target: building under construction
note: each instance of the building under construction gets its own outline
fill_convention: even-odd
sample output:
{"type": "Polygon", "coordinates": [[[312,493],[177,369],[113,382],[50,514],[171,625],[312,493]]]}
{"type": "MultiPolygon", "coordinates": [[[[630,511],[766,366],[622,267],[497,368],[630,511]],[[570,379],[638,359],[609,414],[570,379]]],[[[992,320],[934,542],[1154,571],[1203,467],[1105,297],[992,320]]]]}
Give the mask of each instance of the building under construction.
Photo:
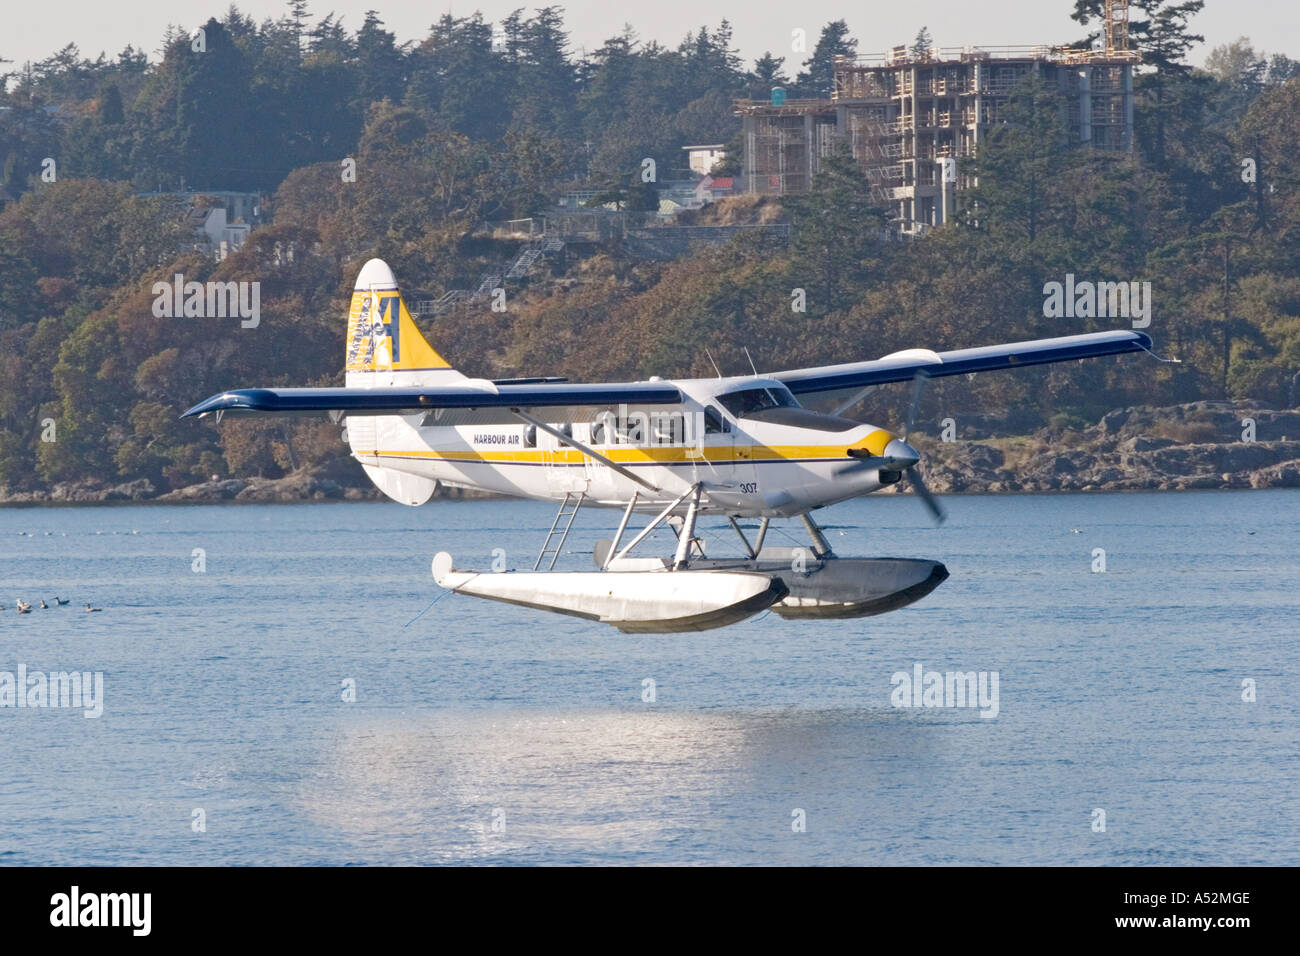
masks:
{"type": "Polygon", "coordinates": [[[1080,143],[1107,150],[1130,151],[1133,147],[1133,68],[1140,58],[1129,46],[1126,2],[1107,0],[1104,47],[1086,50],[1065,47],[935,48],[918,53],[898,46],[885,55],[836,59],[831,99],[783,99],[778,93],[770,101],[738,100],[734,111],[744,119],[744,191],[778,195],[806,190],[823,157],[838,143],[849,147],[871,184],[873,195],[893,209],[900,230],[913,234],[946,221],[954,208],[956,192],[973,184],[956,161],[973,154],[991,126],[996,125],[1013,89],[1031,72],[1063,95],[1067,123],[1080,143]]]}

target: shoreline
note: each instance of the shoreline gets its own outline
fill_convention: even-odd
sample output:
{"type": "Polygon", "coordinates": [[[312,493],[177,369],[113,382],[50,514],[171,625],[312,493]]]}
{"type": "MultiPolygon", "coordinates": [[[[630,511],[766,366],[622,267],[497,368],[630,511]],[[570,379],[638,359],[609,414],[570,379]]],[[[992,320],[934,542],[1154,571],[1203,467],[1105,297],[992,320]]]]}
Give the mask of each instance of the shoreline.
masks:
{"type": "MultiPolygon", "coordinates": [[[[178,508],[216,506],[236,508],[253,506],[336,505],[387,505],[399,504],[382,495],[350,498],[326,498],[255,500],[232,500],[189,498],[184,500],[156,498],[133,500],[85,501],[51,500],[17,501],[0,501],[0,511],[7,510],[98,508],[108,509],[144,506],[173,507],[178,508]]],[[[934,494],[944,497],[1017,497],[1118,496],[1134,494],[1167,493],[1179,494],[1294,490],[1300,486],[1298,482],[1294,484],[1251,486],[1224,484],[1215,486],[1153,487],[1125,487],[1009,490],[965,489],[958,491],[930,489],[934,494]]],[[[470,493],[463,495],[435,495],[426,504],[430,505],[442,502],[477,500],[505,502],[545,500],[488,493],[470,493]]],[[[860,497],[910,497],[914,494],[908,490],[895,491],[887,488],[860,497]]]]}
{"type": "MultiPolygon", "coordinates": [[[[1045,427],[1028,434],[1001,434],[996,420],[971,415],[975,425],[952,423],[948,434],[932,435],[920,430],[908,439],[922,452],[921,473],[935,494],[1052,494],[1211,490],[1246,490],[1300,487],[1300,410],[1277,410],[1257,402],[1203,401],[1168,407],[1137,406],[1112,410],[1094,425],[1045,427]]],[[[339,459],[276,478],[231,478],[202,482],[160,493],[147,478],[110,485],[96,480],[60,482],[47,489],[22,492],[0,491],[0,508],[80,506],[220,504],[276,504],[387,501],[354,461],[339,459]]],[[[481,491],[445,487],[430,500],[519,499],[481,491]]],[[[892,484],[877,494],[911,494],[905,488],[892,484]]]]}

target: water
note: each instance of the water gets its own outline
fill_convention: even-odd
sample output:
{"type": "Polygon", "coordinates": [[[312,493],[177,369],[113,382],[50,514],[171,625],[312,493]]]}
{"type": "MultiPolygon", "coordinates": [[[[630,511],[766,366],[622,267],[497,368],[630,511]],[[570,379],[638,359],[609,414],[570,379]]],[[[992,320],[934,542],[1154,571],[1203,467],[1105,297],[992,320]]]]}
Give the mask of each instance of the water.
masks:
{"type": "MultiPolygon", "coordinates": [[[[949,524],[931,529],[915,500],[882,497],[835,506],[824,517],[839,553],[942,558],[953,576],[919,605],[863,621],[786,623],[775,614],[701,635],[628,636],[598,624],[452,595],[407,626],[438,592],[427,570],[434,551],[450,549],[460,566],[489,567],[496,547],[511,566],[530,567],[553,509],[528,502],[443,502],[413,510],[390,504],[5,509],[0,521],[0,669],[104,671],[104,715],[86,720],[80,710],[0,708],[0,864],[804,863],[869,864],[1293,864],[1300,862],[1297,724],[1297,491],[948,498],[949,524]],[[999,672],[1000,714],[991,720],[970,709],[892,708],[891,675],[920,661],[927,669],[999,672]],[[58,595],[72,605],[18,616],[13,601],[58,595]],[[1256,680],[1257,702],[1242,702],[1242,679],[1256,680]],[[1092,573],[1093,548],[1105,549],[1106,573],[1092,573]],[[1106,832],[1092,832],[1095,808],[1106,810],[1106,832]],[[193,573],[194,548],[205,549],[206,572],[193,573]],[[343,681],[355,680],[356,702],[343,702],[343,681]],[[644,679],[655,681],[656,701],[642,701],[644,679]],[[795,810],[803,810],[807,832],[792,832],[795,810]]],[[[575,550],[612,531],[617,514],[584,510],[568,545],[575,550]]],[[[730,533],[710,522],[706,534],[720,551],[730,533]]],[[[590,555],[569,553],[567,567],[589,567],[590,555]]]]}

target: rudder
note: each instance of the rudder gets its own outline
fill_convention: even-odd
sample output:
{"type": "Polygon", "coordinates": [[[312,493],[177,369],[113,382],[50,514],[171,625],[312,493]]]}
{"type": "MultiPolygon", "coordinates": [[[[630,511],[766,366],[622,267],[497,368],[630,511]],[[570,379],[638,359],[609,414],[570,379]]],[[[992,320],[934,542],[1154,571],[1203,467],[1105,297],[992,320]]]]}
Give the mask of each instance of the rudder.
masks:
{"type": "MultiPolygon", "coordinates": [[[[358,273],[349,307],[345,360],[345,383],[350,388],[450,385],[465,379],[429,343],[419,329],[403,299],[391,269],[382,259],[368,260],[358,273]]],[[[384,449],[410,446],[413,425],[400,415],[350,415],[347,419],[348,443],[372,482],[389,497],[406,505],[420,505],[429,499],[438,487],[436,479],[384,463],[384,449]]]]}
{"type": "Polygon", "coordinates": [[[350,387],[444,384],[464,378],[432,347],[416,325],[403,299],[392,271],[383,260],[375,258],[366,262],[358,273],[349,309],[345,359],[346,385],[350,387]]]}

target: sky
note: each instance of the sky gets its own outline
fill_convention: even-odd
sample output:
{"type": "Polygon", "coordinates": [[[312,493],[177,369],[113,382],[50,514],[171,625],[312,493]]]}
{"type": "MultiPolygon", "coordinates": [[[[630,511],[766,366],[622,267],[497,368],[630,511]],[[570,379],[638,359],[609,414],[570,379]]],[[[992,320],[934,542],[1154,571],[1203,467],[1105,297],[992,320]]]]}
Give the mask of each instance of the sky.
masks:
{"type": "MultiPolygon", "coordinates": [[[[805,29],[810,51],[824,23],[844,17],[864,54],[909,42],[926,25],[938,46],[1049,44],[1077,39],[1084,33],[1069,17],[1073,0],[911,0],[905,3],[848,4],[826,0],[747,0],[719,0],[705,5],[694,0],[574,0],[563,5],[574,51],[595,49],[629,23],[645,38],[674,47],[688,31],[726,19],[733,25],[734,43],[748,65],[766,50],[787,58],[787,68],[807,57],[790,51],[792,30],[805,29]]],[[[25,61],[44,59],[73,41],[91,59],[103,51],[113,56],[130,43],[147,51],[153,61],[168,23],[191,29],[228,8],[228,0],[127,0],[105,4],[102,0],[60,0],[52,6],[16,2],[7,6],[0,41],[0,59],[14,61],[3,70],[17,70],[25,61]]],[[[1205,10],[1191,22],[1195,32],[1205,35],[1206,43],[1191,56],[1198,65],[1210,48],[1245,35],[1261,50],[1300,59],[1300,4],[1292,0],[1207,0],[1205,10]]],[[[478,10],[495,22],[520,6],[523,0],[462,0],[422,3],[405,0],[315,0],[311,12],[340,14],[351,31],[360,26],[365,9],[376,8],[387,26],[401,41],[422,39],[435,19],[449,11],[460,17],[478,10]]],[[[282,15],[287,8],[283,0],[241,0],[238,8],[258,21],[282,15]]]]}

